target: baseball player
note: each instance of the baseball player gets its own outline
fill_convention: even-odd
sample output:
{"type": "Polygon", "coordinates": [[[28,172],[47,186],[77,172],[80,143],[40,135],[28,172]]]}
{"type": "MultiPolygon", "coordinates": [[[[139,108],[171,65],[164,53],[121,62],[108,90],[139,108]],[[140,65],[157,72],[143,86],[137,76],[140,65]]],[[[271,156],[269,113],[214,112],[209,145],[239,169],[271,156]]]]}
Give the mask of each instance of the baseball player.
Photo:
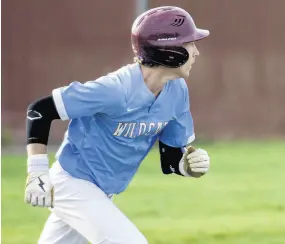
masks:
{"type": "Polygon", "coordinates": [[[189,98],[187,86],[184,79],[188,77],[194,63],[199,54],[194,42],[209,36],[209,31],[196,28],[192,17],[184,10],[178,7],[166,6],[152,9],[142,14],[134,21],[131,32],[132,47],[135,54],[135,62],[97,79],[83,83],[73,82],[67,86],[54,89],[51,95],[35,101],[27,109],[27,162],[28,174],[25,192],[25,202],[34,206],[50,207],[51,213],[40,236],[38,244],[86,244],[90,242],[96,244],[147,244],[147,240],[136,227],[112,202],[112,196],[125,190],[136,173],[141,163],[157,140],[159,144],[161,167],[164,174],[172,173],[187,177],[200,177],[208,171],[210,163],[208,153],[202,149],[195,149],[190,146],[195,137],[192,118],[189,108],[189,98]],[[64,139],[56,155],[56,161],[49,170],[47,148],[49,132],[52,121],[57,119],[70,120],[64,139]]]}

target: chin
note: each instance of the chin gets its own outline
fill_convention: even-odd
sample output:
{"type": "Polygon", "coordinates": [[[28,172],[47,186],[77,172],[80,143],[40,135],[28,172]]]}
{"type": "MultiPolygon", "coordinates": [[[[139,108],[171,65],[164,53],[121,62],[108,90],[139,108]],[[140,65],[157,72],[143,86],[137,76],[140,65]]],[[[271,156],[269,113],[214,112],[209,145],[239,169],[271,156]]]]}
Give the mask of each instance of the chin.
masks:
{"type": "Polygon", "coordinates": [[[187,70],[180,70],[179,74],[178,72],[178,77],[181,78],[187,79],[189,77],[191,69],[191,67],[187,70]]]}
{"type": "Polygon", "coordinates": [[[181,78],[188,78],[190,76],[190,72],[191,70],[186,71],[188,72],[183,73],[183,77],[181,78]]]}

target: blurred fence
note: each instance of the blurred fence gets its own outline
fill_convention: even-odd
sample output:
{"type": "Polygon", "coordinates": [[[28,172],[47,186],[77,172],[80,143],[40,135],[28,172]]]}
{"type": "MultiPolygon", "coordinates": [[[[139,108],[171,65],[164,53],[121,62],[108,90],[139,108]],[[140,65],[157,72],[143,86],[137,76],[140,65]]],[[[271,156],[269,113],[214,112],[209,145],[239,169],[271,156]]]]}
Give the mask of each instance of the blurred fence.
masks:
{"type": "MultiPolygon", "coordinates": [[[[196,134],[200,137],[211,139],[236,138],[285,137],[285,19],[284,14],[285,0],[233,0],[153,1],[149,0],[149,7],[164,5],[176,5],[184,8],[192,14],[198,27],[209,29],[212,34],[209,38],[198,43],[200,55],[188,82],[191,93],[191,109],[194,117],[196,134]]],[[[132,62],[132,54],[130,40],[130,29],[135,16],[135,0],[113,1],[75,0],[47,1],[27,0],[2,0],[2,133],[10,132],[13,142],[23,143],[25,132],[25,115],[28,104],[36,98],[50,94],[52,89],[69,83],[75,80],[84,81],[94,79],[123,65],[132,62]]],[[[54,143],[60,141],[67,123],[58,121],[53,124],[50,142],[54,143]]]]}

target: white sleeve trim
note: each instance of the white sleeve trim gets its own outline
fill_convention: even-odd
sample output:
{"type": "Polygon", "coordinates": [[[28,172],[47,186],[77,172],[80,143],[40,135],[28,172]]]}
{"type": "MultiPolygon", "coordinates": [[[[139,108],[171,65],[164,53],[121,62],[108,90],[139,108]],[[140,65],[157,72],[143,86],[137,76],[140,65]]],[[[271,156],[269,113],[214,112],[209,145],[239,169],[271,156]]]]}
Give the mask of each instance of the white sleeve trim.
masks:
{"type": "Polygon", "coordinates": [[[182,175],[186,177],[193,177],[187,173],[184,169],[184,155],[179,163],[179,170],[182,175]]]}
{"type": "Polygon", "coordinates": [[[52,92],[53,99],[58,113],[62,121],[63,120],[69,120],[69,118],[66,111],[62,97],[60,90],[60,88],[56,88],[58,89],[54,89],[52,92]]]}
{"type": "Polygon", "coordinates": [[[188,138],[187,142],[187,146],[188,145],[194,141],[195,139],[195,134],[194,133],[188,138]]]}

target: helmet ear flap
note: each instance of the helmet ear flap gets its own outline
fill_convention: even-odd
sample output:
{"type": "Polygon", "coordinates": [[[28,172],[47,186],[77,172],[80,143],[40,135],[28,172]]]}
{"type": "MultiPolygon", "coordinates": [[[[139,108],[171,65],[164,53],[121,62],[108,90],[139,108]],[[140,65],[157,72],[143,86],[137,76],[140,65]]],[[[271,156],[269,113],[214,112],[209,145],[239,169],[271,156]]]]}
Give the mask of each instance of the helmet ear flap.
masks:
{"type": "Polygon", "coordinates": [[[189,54],[187,50],[183,47],[155,47],[147,46],[142,48],[142,52],[143,62],[147,64],[153,63],[161,65],[167,67],[172,68],[176,68],[181,66],[186,63],[189,58],[189,54]]]}

